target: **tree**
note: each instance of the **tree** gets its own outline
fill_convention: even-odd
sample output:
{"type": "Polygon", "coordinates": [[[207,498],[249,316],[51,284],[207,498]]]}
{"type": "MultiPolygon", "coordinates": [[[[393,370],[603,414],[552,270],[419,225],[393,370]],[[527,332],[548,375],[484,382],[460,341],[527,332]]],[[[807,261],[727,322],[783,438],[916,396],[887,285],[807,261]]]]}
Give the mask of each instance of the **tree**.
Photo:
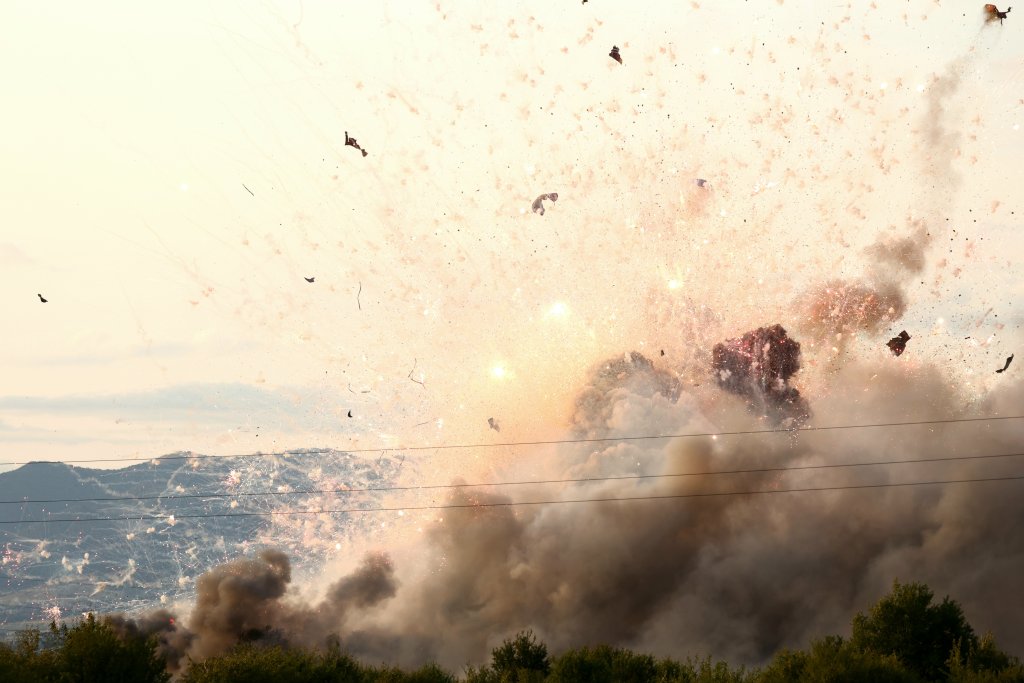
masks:
{"type": "Polygon", "coordinates": [[[108,683],[165,683],[170,679],[165,663],[156,653],[156,643],[154,639],[121,638],[106,624],[97,621],[92,613],[83,622],[71,629],[51,629],[59,641],[55,664],[62,683],[90,683],[94,681],[104,681],[108,683]]]}
{"type": "Polygon", "coordinates": [[[541,673],[540,680],[550,672],[551,666],[546,645],[537,641],[535,634],[530,630],[520,632],[512,639],[507,639],[498,647],[492,651],[492,670],[499,676],[500,680],[516,682],[523,678],[530,679],[529,675],[521,676],[530,672],[541,673]]]}
{"type": "Polygon", "coordinates": [[[776,655],[768,666],[759,674],[758,683],[858,683],[863,680],[875,683],[915,683],[920,680],[915,674],[906,669],[895,656],[858,649],[838,636],[828,636],[813,643],[809,652],[784,650],[776,655]]]}
{"type": "Polygon", "coordinates": [[[878,601],[866,614],[858,613],[853,619],[851,645],[860,651],[895,656],[909,670],[928,681],[945,680],[948,675],[947,661],[956,648],[967,653],[978,647],[978,640],[959,605],[947,597],[939,604],[933,604],[933,592],[923,583],[901,584],[895,580],[891,593],[878,601]]]}

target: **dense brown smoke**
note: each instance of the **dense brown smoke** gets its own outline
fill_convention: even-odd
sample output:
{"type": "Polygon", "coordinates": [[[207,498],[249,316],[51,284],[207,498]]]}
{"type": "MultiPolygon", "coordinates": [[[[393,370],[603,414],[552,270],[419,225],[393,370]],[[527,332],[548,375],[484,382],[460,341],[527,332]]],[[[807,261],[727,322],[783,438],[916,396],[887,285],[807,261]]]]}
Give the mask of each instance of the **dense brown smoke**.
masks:
{"type": "MultiPolygon", "coordinates": [[[[801,647],[822,634],[844,632],[852,615],[885,594],[894,578],[926,581],[938,594],[954,596],[980,631],[992,630],[1011,653],[1024,651],[1024,625],[1012,599],[1024,561],[1024,538],[1017,530],[1024,508],[1017,481],[784,493],[790,489],[858,486],[1007,476],[1018,472],[1013,459],[933,462],[887,467],[834,468],[666,478],[660,475],[1018,452],[1022,435],[1016,422],[945,424],[849,432],[797,432],[799,439],[764,436],[616,441],[614,435],[707,432],[709,425],[752,419],[714,388],[699,396],[679,390],[669,374],[638,354],[610,359],[595,370],[577,404],[576,427],[608,442],[565,444],[543,458],[565,476],[616,478],[557,486],[455,490],[444,503],[471,507],[442,510],[404,567],[399,591],[390,559],[370,555],[359,569],[335,582],[314,607],[290,595],[287,560],[275,553],[222,566],[204,577],[189,629],[170,629],[169,614],[154,614],[148,622],[163,646],[197,657],[246,638],[322,646],[335,636],[346,650],[368,661],[415,665],[433,659],[453,669],[485,660],[491,648],[520,629],[533,628],[552,650],[604,642],[675,656],[711,653],[737,662],[760,663],[781,647],[801,647]],[[524,500],[580,500],[633,497],[631,501],[514,507],[488,505],[524,500]]],[[[839,369],[832,391],[815,398],[815,413],[823,424],[857,424],[883,414],[893,421],[1011,413],[1024,403],[1024,385],[1011,385],[968,411],[944,374],[935,368],[850,363],[839,369]]],[[[769,377],[790,378],[798,366],[792,357],[767,355],[769,377]]],[[[772,339],[784,349],[782,330],[766,329],[738,345],[754,353],[754,340],[772,339]]]]}
{"type": "Polygon", "coordinates": [[[788,381],[800,368],[800,344],[789,337],[781,324],[746,332],[742,337],[730,339],[715,345],[712,351],[712,365],[718,385],[725,390],[744,398],[748,409],[755,414],[764,416],[774,425],[798,426],[810,416],[808,403],[788,381]]]}
{"type": "Polygon", "coordinates": [[[396,587],[393,564],[384,554],[367,554],[358,570],[334,582],[321,602],[310,605],[286,595],[292,579],[289,557],[277,550],[267,549],[256,558],[244,558],[215,567],[198,578],[196,601],[186,625],[165,609],[133,618],[122,615],[111,615],[105,618],[123,637],[156,635],[160,654],[164,656],[171,671],[178,671],[187,657],[197,661],[223,653],[239,642],[291,643],[314,647],[326,645],[341,632],[350,611],[372,607],[395,595],[396,587]]]}

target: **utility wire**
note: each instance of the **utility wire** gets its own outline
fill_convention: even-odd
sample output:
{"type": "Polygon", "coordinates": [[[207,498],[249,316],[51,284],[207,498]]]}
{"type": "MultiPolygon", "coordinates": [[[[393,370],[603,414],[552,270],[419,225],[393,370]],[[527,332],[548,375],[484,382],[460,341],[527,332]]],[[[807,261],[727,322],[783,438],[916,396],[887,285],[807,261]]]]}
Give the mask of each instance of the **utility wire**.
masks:
{"type": "Polygon", "coordinates": [[[819,426],[808,426],[797,428],[785,428],[707,432],[563,439],[507,442],[455,444],[443,444],[424,446],[383,447],[353,449],[349,448],[298,449],[281,451],[218,455],[205,454],[169,455],[156,457],[104,458],[63,460],[19,461],[0,461],[0,466],[9,466],[33,464],[73,464],[92,463],[165,461],[233,458],[256,458],[282,456],[296,456],[338,452],[350,454],[373,453],[384,451],[416,451],[466,449],[616,442],[683,438],[737,436],[765,434],[793,434],[807,432],[818,432],[853,429],[879,428],[981,422],[1024,419],[1024,415],[1014,415],[893,422],[819,426]]]}
{"type": "Polygon", "coordinates": [[[871,489],[1024,480],[1024,475],[1010,476],[870,484],[782,489],[773,489],[616,497],[552,500],[463,503],[415,506],[273,511],[232,513],[217,513],[172,515],[146,515],[118,517],[95,517],[72,519],[65,518],[37,520],[0,521],[0,525],[47,523],[78,523],[108,521],[164,521],[171,520],[246,517],[261,517],[411,511],[532,506],[684,499],[788,493],[796,493],[871,489]]]}
{"type": "Polygon", "coordinates": [[[189,494],[112,497],[0,500],[0,505],[15,504],[145,501],[155,500],[170,501],[184,499],[211,498],[233,498],[267,496],[281,496],[412,491],[446,489],[605,482],[611,481],[655,479],[798,471],[910,464],[951,462],[1019,457],[1024,456],[1024,452],[879,461],[719,470],[697,472],[553,479],[441,484],[300,490],[292,491],[224,492],[193,493],[189,494]]]}

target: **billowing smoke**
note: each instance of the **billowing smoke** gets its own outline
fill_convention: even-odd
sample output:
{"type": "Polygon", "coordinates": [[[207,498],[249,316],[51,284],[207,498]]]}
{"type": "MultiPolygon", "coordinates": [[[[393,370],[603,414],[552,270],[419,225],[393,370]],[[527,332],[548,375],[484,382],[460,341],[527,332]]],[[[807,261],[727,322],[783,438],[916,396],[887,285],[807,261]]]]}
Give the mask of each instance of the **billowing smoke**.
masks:
{"type": "Polygon", "coordinates": [[[108,615],[105,620],[125,637],[156,635],[158,651],[166,660],[171,671],[179,671],[187,657],[197,661],[223,653],[239,642],[258,642],[301,645],[311,647],[323,646],[339,636],[350,612],[372,607],[394,596],[397,586],[390,557],[382,554],[367,554],[359,568],[330,586],[323,600],[312,606],[287,593],[292,580],[290,559],[278,550],[266,549],[256,558],[243,558],[216,567],[197,578],[196,602],[186,624],[169,611],[160,610],[134,618],[123,615],[108,615]]]}
{"type": "MultiPolygon", "coordinates": [[[[275,551],[215,568],[198,582],[197,604],[186,629],[162,612],[129,627],[158,634],[163,651],[201,659],[244,639],[319,646],[332,641],[368,661],[412,665],[435,659],[451,669],[485,660],[491,648],[520,629],[533,628],[554,651],[585,644],[610,643],[673,656],[708,653],[738,662],[759,663],[783,646],[799,647],[826,633],[844,633],[851,616],[886,592],[894,579],[927,581],[939,595],[949,594],[964,605],[968,619],[982,631],[992,629],[1011,652],[1024,650],[1022,617],[1011,601],[1024,561],[1024,538],[1017,531],[1024,509],[1017,482],[869,488],[909,482],[1001,477],[1016,472],[1013,458],[837,469],[843,463],[983,455],[1019,452],[1021,429],[1010,421],[835,432],[796,432],[796,439],[780,435],[624,440],[615,437],[655,433],[709,433],[715,425],[755,421],[717,386],[682,389],[669,372],[635,352],[597,365],[577,401],[573,429],[592,441],[563,444],[512,469],[532,472],[548,463],[553,471],[585,481],[558,485],[455,489],[424,524],[424,536],[396,567],[383,555],[367,555],[361,567],[329,585],[322,601],[310,604],[291,594],[289,560],[275,551]],[[821,470],[776,470],[817,465],[832,466],[821,470]],[[550,504],[515,506],[506,504],[539,500],[550,504]],[[747,469],[747,474],[700,474],[747,469]]],[[[1010,413],[1024,402],[1020,383],[969,409],[938,368],[850,363],[840,368],[831,390],[815,398],[813,411],[822,424],[857,424],[883,413],[892,421],[1010,413]]],[[[797,371],[796,344],[776,325],[723,344],[724,354],[777,346],[787,352],[761,354],[764,372],[784,381],[797,371]]],[[[748,362],[733,372],[760,386],[748,362]]]]}
{"type": "Polygon", "coordinates": [[[730,339],[715,345],[712,351],[712,364],[718,386],[745,399],[748,410],[757,415],[766,417],[772,425],[799,426],[810,416],[808,403],[788,381],[800,368],[800,343],[789,337],[780,324],[747,332],[739,338],[730,339]]]}
{"type": "Polygon", "coordinates": [[[931,240],[927,227],[922,219],[909,221],[905,233],[885,233],[865,249],[864,253],[868,260],[867,277],[861,281],[834,279],[812,288],[799,297],[795,306],[800,315],[800,327],[820,340],[828,339],[832,343],[843,345],[854,335],[861,332],[874,335],[902,317],[907,307],[905,289],[908,283],[925,269],[927,250],[931,240]]]}

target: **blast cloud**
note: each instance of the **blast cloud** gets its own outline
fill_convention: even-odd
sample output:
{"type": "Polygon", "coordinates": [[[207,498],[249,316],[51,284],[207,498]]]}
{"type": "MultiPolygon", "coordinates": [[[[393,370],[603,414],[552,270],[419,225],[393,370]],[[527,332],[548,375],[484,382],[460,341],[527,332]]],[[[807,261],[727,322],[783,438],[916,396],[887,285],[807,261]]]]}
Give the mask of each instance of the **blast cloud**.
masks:
{"type": "Polygon", "coordinates": [[[393,566],[388,556],[381,554],[367,554],[358,570],[334,582],[321,602],[311,606],[287,594],[292,579],[290,558],[278,550],[266,549],[256,558],[239,559],[216,567],[198,578],[195,604],[186,625],[168,610],[160,610],[134,618],[123,615],[110,615],[105,619],[122,637],[156,636],[158,644],[158,652],[165,657],[172,672],[180,670],[188,658],[198,661],[223,653],[239,642],[257,642],[317,647],[327,645],[342,628],[349,613],[374,606],[394,596],[396,589],[393,566]]]}
{"type": "MultiPolygon", "coordinates": [[[[708,653],[746,663],[762,662],[780,647],[800,647],[825,633],[844,633],[851,617],[887,591],[893,579],[927,581],[937,593],[954,596],[980,631],[993,629],[1004,647],[1019,653],[1024,645],[1021,615],[1010,605],[1024,561],[1024,540],[1015,528],[1024,514],[1024,502],[1011,482],[780,494],[785,489],[999,476],[1013,473],[1012,461],[994,460],[733,475],[602,480],[565,486],[553,493],[549,486],[516,487],[515,493],[456,488],[445,503],[458,506],[430,525],[398,589],[397,572],[387,555],[368,555],[360,568],[330,585],[322,602],[307,604],[291,594],[289,560],[275,551],[218,567],[199,580],[196,607],[184,628],[165,611],[133,623],[118,619],[119,628],[154,633],[173,662],[213,655],[242,640],[322,646],[336,639],[343,649],[368,661],[415,665],[433,659],[452,668],[483,661],[492,647],[522,628],[533,628],[555,652],[583,644],[608,643],[674,656],[708,653]],[[568,499],[648,497],[630,502],[508,507],[513,500],[568,499]]],[[[708,432],[708,425],[735,418],[723,391],[709,386],[704,393],[684,392],[669,371],[636,353],[611,359],[595,368],[576,405],[576,433],[610,441],[563,444],[551,456],[560,471],[587,476],[660,475],[1011,452],[1019,448],[1020,430],[1011,423],[936,425],[850,432],[851,438],[838,438],[835,432],[799,432],[796,439],[779,436],[617,441],[615,435],[647,433],[652,419],[670,432],[708,432]]],[[[851,363],[840,369],[832,391],[816,399],[815,414],[826,423],[858,423],[882,412],[898,420],[971,415],[939,369],[851,363]]],[[[760,379],[784,381],[797,370],[797,345],[777,326],[758,330],[723,345],[726,354],[778,345],[786,353],[765,355],[760,377],[739,365],[735,373],[758,386],[760,379]]],[[[975,407],[977,414],[1005,414],[1024,400],[1018,384],[975,407]]]]}
{"type": "Polygon", "coordinates": [[[806,421],[810,414],[809,406],[798,390],[789,384],[789,380],[800,368],[800,343],[788,336],[784,328],[777,324],[752,330],[739,338],[729,339],[714,346],[712,353],[712,363],[718,385],[728,392],[741,396],[752,413],[766,417],[772,424],[796,427],[806,421]]]}

